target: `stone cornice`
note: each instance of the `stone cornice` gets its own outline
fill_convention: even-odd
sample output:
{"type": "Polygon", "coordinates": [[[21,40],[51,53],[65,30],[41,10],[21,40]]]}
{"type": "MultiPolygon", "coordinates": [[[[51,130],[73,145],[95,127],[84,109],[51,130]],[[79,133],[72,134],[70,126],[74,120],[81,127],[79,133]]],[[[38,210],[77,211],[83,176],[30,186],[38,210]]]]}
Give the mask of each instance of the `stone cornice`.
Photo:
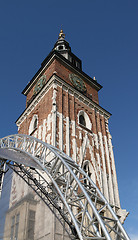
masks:
{"type": "Polygon", "coordinates": [[[40,92],[31,103],[24,111],[17,120],[16,123],[18,127],[23,121],[24,121],[26,117],[35,107],[38,103],[43,97],[50,89],[51,88],[53,83],[59,84],[58,85],[63,87],[64,90],[70,92],[68,93],[74,96],[80,101],[89,106],[92,110],[93,108],[101,114],[104,115],[105,118],[109,119],[111,115],[111,113],[110,113],[103,108],[102,107],[91,100],[86,96],[81,93],[75,89],[70,85],[67,83],[62,79],[55,74],[57,73],[53,73],[53,74],[49,80],[40,92]]]}

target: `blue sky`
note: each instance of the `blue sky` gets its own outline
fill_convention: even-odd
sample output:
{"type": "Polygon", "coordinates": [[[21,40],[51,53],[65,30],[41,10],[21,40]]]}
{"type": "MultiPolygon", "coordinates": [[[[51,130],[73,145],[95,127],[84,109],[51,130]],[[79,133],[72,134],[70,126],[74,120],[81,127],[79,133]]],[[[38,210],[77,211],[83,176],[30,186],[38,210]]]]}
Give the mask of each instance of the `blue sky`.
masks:
{"type": "Polygon", "coordinates": [[[73,53],[77,55],[82,61],[83,71],[92,77],[95,76],[99,83],[103,85],[103,89],[99,92],[100,105],[112,113],[109,125],[113,140],[114,150],[117,172],[120,196],[122,208],[127,209],[130,213],[124,225],[132,240],[138,240],[138,182],[137,137],[138,133],[137,120],[138,116],[137,107],[138,93],[137,95],[138,83],[138,8],[138,2],[135,0],[118,0],[114,1],[104,0],[91,0],[61,1],[63,0],[39,1],[34,0],[14,1],[6,0],[0,2],[0,101],[0,138],[17,132],[15,122],[24,109],[25,105],[25,97],[20,93],[39,68],[41,63],[51,50],[58,37],[58,34],[62,25],[66,35],[66,39],[72,48],[73,53]]]}

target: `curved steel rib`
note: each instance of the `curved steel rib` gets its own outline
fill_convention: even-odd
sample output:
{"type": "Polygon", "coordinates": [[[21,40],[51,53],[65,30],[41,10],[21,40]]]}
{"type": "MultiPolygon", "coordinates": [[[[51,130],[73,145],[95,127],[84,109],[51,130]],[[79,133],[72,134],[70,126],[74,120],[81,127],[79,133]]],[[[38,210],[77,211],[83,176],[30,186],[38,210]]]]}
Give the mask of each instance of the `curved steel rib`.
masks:
{"type": "Polygon", "coordinates": [[[112,208],[98,188],[80,166],[64,153],[58,149],[31,136],[16,134],[0,139],[0,157],[1,161],[5,160],[8,165],[30,185],[46,204],[50,206],[50,204],[56,208],[58,213],[58,219],[62,222],[63,219],[68,225],[71,232],[72,239],[81,239],[79,240],[88,239],[105,239],[109,240],[114,239],[119,239],[130,240],[127,234],[112,208]]]}

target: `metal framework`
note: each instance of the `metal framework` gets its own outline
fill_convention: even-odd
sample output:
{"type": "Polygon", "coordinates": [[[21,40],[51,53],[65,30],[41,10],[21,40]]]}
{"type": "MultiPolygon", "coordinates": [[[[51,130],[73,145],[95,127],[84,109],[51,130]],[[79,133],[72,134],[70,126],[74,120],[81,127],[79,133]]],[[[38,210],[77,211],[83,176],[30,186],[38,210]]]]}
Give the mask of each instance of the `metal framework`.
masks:
{"type": "Polygon", "coordinates": [[[4,175],[6,172],[6,165],[5,161],[3,162],[4,161],[0,161],[0,196],[1,198],[2,187],[3,185],[4,175]]]}
{"type": "Polygon", "coordinates": [[[78,239],[82,240],[87,239],[99,240],[103,239],[112,240],[110,239],[123,240],[131,240],[128,236],[113,209],[95,184],[80,166],[68,156],[58,149],[31,136],[16,134],[0,139],[0,160],[1,164],[5,163],[17,173],[40,197],[50,208],[53,212],[53,205],[56,210],[54,212],[61,223],[65,226],[66,230],[70,235],[70,239],[78,239]]]}

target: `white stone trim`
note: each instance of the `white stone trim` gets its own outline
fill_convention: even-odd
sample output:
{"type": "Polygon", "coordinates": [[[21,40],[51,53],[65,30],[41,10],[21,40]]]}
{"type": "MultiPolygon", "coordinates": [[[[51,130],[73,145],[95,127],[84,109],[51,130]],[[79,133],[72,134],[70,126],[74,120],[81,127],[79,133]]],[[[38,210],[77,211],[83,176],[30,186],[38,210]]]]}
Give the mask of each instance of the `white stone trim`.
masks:
{"type": "Polygon", "coordinates": [[[56,100],[57,92],[56,88],[57,90],[57,86],[54,82],[53,86],[53,90],[52,105],[52,145],[55,146],[56,146],[56,125],[57,111],[56,100]]]}
{"type": "Polygon", "coordinates": [[[43,122],[43,126],[42,137],[42,141],[46,142],[45,141],[46,133],[46,119],[44,119],[43,122]]]}
{"type": "Polygon", "coordinates": [[[59,146],[60,150],[64,151],[62,150],[64,150],[63,147],[63,114],[58,112],[57,113],[59,117],[59,146]]]}
{"type": "Polygon", "coordinates": [[[107,142],[107,138],[105,135],[103,138],[105,146],[105,150],[107,162],[107,165],[109,173],[108,185],[109,189],[109,195],[110,203],[114,205],[115,204],[114,197],[113,189],[112,178],[111,169],[109,155],[108,147],[107,142]]]}
{"type": "Polygon", "coordinates": [[[102,163],[103,169],[103,175],[102,173],[103,179],[103,189],[105,198],[109,201],[109,197],[108,186],[107,181],[106,166],[104,152],[103,142],[102,137],[102,133],[100,132],[98,132],[99,140],[101,152],[102,163]]]}
{"type": "Polygon", "coordinates": [[[71,134],[72,140],[72,145],[73,153],[72,158],[75,160],[73,161],[77,161],[77,150],[76,137],[77,139],[76,132],[76,124],[74,120],[71,121],[72,131],[72,136],[71,134]]]}
{"type": "MultiPolygon", "coordinates": [[[[103,183],[104,185],[102,177],[101,163],[101,159],[99,153],[98,152],[96,153],[98,169],[96,170],[99,170],[99,175],[101,186],[101,191],[103,194],[103,183]]],[[[98,135],[93,133],[93,135],[94,143],[98,151],[99,151],[99,150],[98,135]]]]}
{"type": "Polygon", "coordinates": [[[119,193],[117,179],[115,164],[114,156],[113,152],[113,148],[111,140],[111,136],[109,132],[109,138],[108,142],[109,146],[109,151],[111,158],[111,165],[113,172],[113,178],[114,194],[115,204],[119,207],[121,208],[120,203],[119,193]]]}
{"type": "Polygon", "coordinates": [[[66,117],[66,153],[69,157],[70,155],[70,128],[69,117],[66,117]]]}

